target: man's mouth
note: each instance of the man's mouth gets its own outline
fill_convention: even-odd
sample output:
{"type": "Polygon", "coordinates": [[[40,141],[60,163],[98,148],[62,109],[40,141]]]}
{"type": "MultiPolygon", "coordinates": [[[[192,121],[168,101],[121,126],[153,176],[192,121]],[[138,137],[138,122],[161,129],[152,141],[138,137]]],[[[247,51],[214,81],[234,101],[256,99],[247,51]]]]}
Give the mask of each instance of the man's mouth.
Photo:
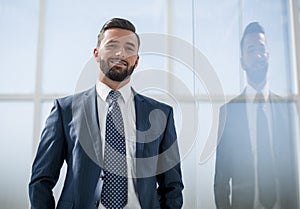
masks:
{"type": "Polygon", "coordinates": [[[123,66],[127,67],[128,65],[127,61],[119,59],[110,59],[109,63],[110,62],[113,66],[123,66]]]}
{"type": "Polygon", "coordinates": [[[259,70],[264,70],[267,66],[268,65],[264,62],[258,62],[260,63],[256,63],[254,66],[254,69],[259,70]]]}

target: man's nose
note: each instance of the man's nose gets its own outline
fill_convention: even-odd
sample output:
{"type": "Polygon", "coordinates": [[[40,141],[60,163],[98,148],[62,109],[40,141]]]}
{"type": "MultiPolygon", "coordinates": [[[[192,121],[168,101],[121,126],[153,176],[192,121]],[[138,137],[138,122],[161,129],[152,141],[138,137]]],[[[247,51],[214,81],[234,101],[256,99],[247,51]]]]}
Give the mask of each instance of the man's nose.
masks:
{"type": "Polygon", "coordinates": [[[256,59],[260,60],[265,58],[266,57],[265,53],[257,52],[256,55],[256,59]]]}
{"type": "Polygon", "coordinates": [[[121,47],[117,49],[115,53],[115,55],[120,57],[125,58],[126,56],[125,51],[123,47],[121,47]]]}
{"type": "Polygon", "coordinates": [[[262,57],[262,55],[258,53],[256,55],[256,59],[261,59],[262,57]]]}

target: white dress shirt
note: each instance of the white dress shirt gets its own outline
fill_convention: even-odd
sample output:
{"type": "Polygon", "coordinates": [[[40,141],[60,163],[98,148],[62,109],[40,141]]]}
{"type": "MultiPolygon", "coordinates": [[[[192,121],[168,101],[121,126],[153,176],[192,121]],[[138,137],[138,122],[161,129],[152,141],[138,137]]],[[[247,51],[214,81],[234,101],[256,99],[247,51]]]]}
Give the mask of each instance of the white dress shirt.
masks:
{"type": "MultiPolygon", "coordinates": [[[[118,103],[120,107],[123,119],[124,125],[125,136],[126,144],[126,152],[128,171],[128,202],[124,209],[141,209],[140,202],[139,204],[136,183],[136,167],[135,163],[136,151],[136,120],[134,98],[134,93],[129,84],[128,84],[117,90],[121,93],[121,97],[118,98],[118,103]]],[[[112,89],[103,83],[98,81],[96,85],[97,97],[97,101],[98,115],[100,130],[101,137],[100,138],[102,146],[102,152],[104,156],[105,137],[106,123],[106,116],[108,111],[108,107],[111,101],[108,95],[112,89]]],[[[100,200],[99,209],[105,209],[100,200]]]]}
{"type": "MultiPolygon", "coordinates": [[[[258,187],[258,183],[257,162],[257,156],[256,129],[257,109],[259,104],[258,103],[254,101],[257,93],[259,92],[249,85],[247,85],[246,90],[247,111],[247,115],[249,126],[250,138],[251,142],[251,146],[254,159],[255,182],[255,192],[254,205],[254,209],[264,209],[264,207],[260,204],[259,200],[258,187]]],[[[269,95],[270,91],[267,83],[260,93],[262,93],[263,97],[265,101],[263,104],[263,109],[265,112],[269,126],[270,142],[271,148],[273,144],[272,127],[271,128],[272,121],[272,117],[271,104],[269,100],[269,95]]],[[[279,204],[278,191],[277,193],[277,199],[275,204],[274,209],[281,209],[279,208],[279,204]]],[[[274,153],[271,154],[274,156],[274,153]]],[[[273,150],[270,151],[274,152],[273,150]]]]}

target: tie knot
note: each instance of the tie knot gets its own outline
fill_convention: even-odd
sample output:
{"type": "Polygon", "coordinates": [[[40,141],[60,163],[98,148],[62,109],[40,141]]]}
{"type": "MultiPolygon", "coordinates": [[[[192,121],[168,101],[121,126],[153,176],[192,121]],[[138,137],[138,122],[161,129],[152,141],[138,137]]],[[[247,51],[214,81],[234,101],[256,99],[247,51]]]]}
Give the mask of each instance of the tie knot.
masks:
{"type": "Polygon", "coordinates": [[[116,102],[117,100],[121,95],[122,94],[118,91],[113,90],[109,92],[109,97],[111,98],[113,102],[116,102]]]}
{"type": "Polygon", "coordinates": [[[255,97],[255,100],[253,101],[258,102],[260,103],[265,102],[265,99],[263,93],[259,92],[258,91],[255,97]]]}

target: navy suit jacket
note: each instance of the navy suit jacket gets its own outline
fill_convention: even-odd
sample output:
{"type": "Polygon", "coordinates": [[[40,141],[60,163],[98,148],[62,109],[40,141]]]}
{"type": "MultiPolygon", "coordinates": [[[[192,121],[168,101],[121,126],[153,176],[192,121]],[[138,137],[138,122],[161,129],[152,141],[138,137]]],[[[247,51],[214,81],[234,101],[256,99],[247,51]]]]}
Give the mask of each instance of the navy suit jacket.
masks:
{"type": "MultiPolygon", "coordinates": [[[[91,88],[89,90],[67,97],[56,100],[46,123],[32,168],[32,174],[29,186],[29,193],[32,209],[55,209],[55,203],[52,191],[59,177],[61,167],[65,161],[67,164],[67,172],[62,192],[56,207],[58,209],[96,209],[100,199],[102,186],[102,179],[99,177],[102,169],[102,146],[100,142],[100,131],[99,127],[96,100],[96,88],[91,88]]],[[[137,133],[136,152],[137,188],[138,198],[142,209],[167,208],[181,208],[183,203],[182,192],[183,186],[180,165],[180,160],[173,117],[172,107],[135,93],[136,125],[137,133]]]]}
{"type": "MultiPolygon", "coordinates": [[[[216,205],[218,209],[253,209],[255,188],[254,167],[254,160],[251,148],[250,133],[248,123],[246,102],[241,100],[246,97],[243,94],[224,105],[221,109],[220,114],[219,143],[217,148],[214,187],[216,205]]],[[[284,101],[272,93],[270,93],[272,121],[272,135],[276,176],[278,183],[278,195],[280,204],[280,208],[298,209],[298,192],[297,169],[295,138],[293,127],[293,118],[295,114],[291,103],[284,101]]]]}

